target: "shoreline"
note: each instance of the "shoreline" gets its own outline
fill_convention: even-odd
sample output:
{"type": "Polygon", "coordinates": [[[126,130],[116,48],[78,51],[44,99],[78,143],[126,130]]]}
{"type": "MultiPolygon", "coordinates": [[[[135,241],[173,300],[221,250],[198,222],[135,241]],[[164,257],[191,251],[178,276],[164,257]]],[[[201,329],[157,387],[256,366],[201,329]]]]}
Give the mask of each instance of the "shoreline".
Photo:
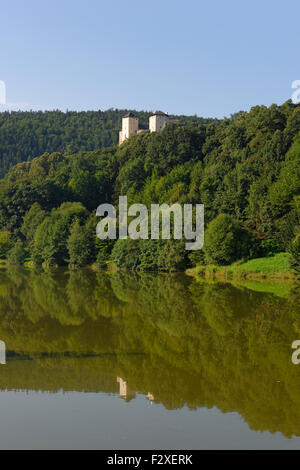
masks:
{"type": "Polygon", "coordinates": [[[216,266],[210,266],[200,267],[196,267],[190,268],[185,271],[186,274],[193,277],[206,279],[227,280],[233,281],[237,280],[258,281],[262,281],[266,280],[292,282],[299,281],[300,279],[291,272],[280,272],[276,273],[268,274],[261,272],[252,272],[250,271],[246,273],[242,272],[243,273],[233,273],[229,270],[226,270],[226,267],[216,266]]]}
{"type": "Polygon", "coordinates": [[[299,277],[292,270],[289,265],[289,255],[286,253],[279,253],[273,256],[261,258],[252,259],[246,262],[241,261],[228,266],[208,265],[200,265],[186,270],[186,274],[198,278],[238,281],[261,281],[266,280],[292,282],[299,281],[299,277]]]}

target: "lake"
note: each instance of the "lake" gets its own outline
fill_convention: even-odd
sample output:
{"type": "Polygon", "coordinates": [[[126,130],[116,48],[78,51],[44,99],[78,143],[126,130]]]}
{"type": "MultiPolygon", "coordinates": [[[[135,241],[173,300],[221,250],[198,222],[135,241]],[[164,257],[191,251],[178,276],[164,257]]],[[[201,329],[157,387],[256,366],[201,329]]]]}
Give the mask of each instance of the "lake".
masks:
{"type": "Polygon", "coordinates": [[[49,272],[14,269],[0,271],[0,417],[0,449],[291,449],[300,448],[300,366],[292,363],[292,342],[300,338],[300,289],[297,285],[250,282],[237,286],[227,283],[200,281],[181,274],[147,274],[94,272],[88,269],[72,271],[57,269],[49,272]]]}

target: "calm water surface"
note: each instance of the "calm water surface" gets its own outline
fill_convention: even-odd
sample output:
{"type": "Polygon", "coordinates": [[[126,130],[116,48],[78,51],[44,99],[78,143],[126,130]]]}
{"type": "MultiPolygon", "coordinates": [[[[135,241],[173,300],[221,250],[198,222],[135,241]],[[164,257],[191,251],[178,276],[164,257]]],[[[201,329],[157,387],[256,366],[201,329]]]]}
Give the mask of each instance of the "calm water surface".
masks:
{"type": "Polygon", "coordinates": [[[300,449],[300,367],[291,362],[291,343],[300,337],[300,290],[297,286],[251,283],[237,287],[227,283],[198,282],[183,275],[117,274],[95,273],[89,270],[68,271],[60,269],[50,273],[19,270],[0,271],[0,399],[0,449],[7,449],[70,449],[74,448],[109,449],[300,449]]]}

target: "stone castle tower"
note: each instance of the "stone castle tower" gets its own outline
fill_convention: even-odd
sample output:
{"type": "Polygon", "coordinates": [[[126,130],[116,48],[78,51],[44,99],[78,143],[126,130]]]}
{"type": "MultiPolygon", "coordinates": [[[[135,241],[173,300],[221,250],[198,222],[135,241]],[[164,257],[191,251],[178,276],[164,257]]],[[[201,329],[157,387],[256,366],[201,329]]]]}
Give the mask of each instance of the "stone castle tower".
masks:
{"type": "Polygon", "coordinates": [[[149,119],[149,126],[150,132],[160,132],[168,125],[169,121],[169,117],[164,113],[160,111],[156,111],[149,119]]]}
{"type": "MultiPolygon", "coordinates": [[[[119,145],[122,145],[125,140],[129,138],[133,134],[138,134],[144,130],[139,128],[139,119],[131,112],[127,114],[122,118],[122,129],[119,133],[119,145]]],[[[160,111],[158,111],[149,117],[149,128],[150,132],[160,132],[171,122],[177,122],[176,120],[170,121],[168,115],[160,111]]]]}
{"type": "Polygon", "coordinates": [[[137,117],[132,113],[127,113],[122,119],[122,131],[119,132],[119,145],[121,145],[125,140],[129,138],[129,136],[133,134],[137,134],[139,129],[139,121],[137,117]]]}

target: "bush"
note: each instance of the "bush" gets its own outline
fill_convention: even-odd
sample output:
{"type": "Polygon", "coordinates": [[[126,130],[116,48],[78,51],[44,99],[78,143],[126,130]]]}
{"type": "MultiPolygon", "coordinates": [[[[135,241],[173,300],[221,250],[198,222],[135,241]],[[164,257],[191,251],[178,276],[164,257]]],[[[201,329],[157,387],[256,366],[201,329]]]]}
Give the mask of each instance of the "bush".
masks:
{"type": "Polygon", "coordinates": [[[200,265],[204,263],[204,253],[203,249],[199,250],[190,251],[188,257],[192,266],[195,266],[200,265]]]}
{"type": "Polygon", "coordinates": [[[101,260],[101,259],[105,262],[111,261],[110,260],[111,255],[115,242],[115,240],[105,239],[107,240],[100,240],[100,239],[96,237],[95,246],[96,255],[95,258],[101,260]]]}
{"type": "Polygon", "coordinates": [[[282,251],[282,247],[280,245],[276,240],[272,239],[268,239],[266,240],[262,240],[259,245],[259,249],[257,255],[257,256],[255,252],[254,257],[256,257],[271,257],[281,252],[282,251]]]}
{"type": "Polygon", "coordinates": [[[115,264],[117,268],[123,269],[134,270],[138,269],[140,264],[139,253],[139,249],[138,240],[126,239],[119,239],[114,245],[111,256],[111,261],[115,264]]]}
{"type": "Polygon", "coordinates": [[[205,260],[207,264],[227,265],[244,257],[247,257],[249,252],[249,236],[248,234],[233,217],[227,214],[220,214],[209,224],[205,234],[204,250],[205,256],[205,260]]]}
{"type": "Polygon", "coordinates": [[[185,248],[185,242],[182,240],[175,240],[171,239],[164,243],[163,247],[160,251],[158,259],[158,263],[160,270],[171,272],[182,271],[188,266],[188,252],[185,248]]]}
{"type": "Polygon", "coordinates": [[[163,243],[159,240],[154,240],[139,240],[139,256],[140,262],[139,269],[143,271],[158,271],[159,267],[158,259],[160,251],[163,243]]]}

